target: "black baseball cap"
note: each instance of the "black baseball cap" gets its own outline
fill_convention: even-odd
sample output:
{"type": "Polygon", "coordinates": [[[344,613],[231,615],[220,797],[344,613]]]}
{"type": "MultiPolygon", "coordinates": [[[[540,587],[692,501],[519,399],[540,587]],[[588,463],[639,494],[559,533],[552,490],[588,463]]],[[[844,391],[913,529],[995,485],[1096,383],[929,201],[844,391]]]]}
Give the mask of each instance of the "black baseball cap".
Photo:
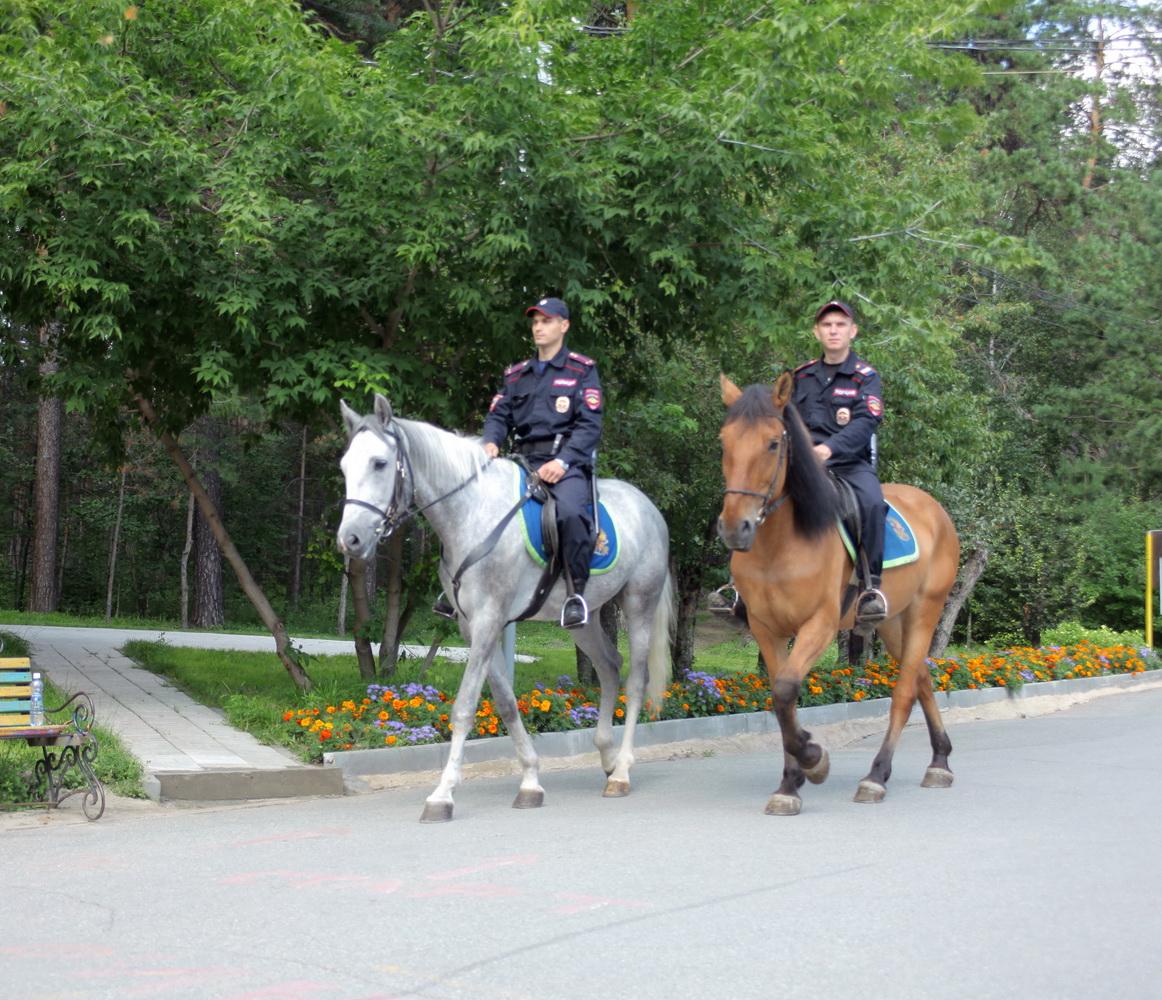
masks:
{"type": "Polygon", "coordinates": [[[525,310],[526,317],[536,313],[549,317],[570,318],[569,310],[563,299],[552,297],[547,297],[540,300],[525,310]]]}
{"type": "Polygon", "coordinates": [[[852,308],[844,302],[836,300],[831,300],[819,308],[815,315],[815,322],[818,322],[828,311],[839,311],[846,315],[849,319],[854,320],[855,316],[852,308]]]}

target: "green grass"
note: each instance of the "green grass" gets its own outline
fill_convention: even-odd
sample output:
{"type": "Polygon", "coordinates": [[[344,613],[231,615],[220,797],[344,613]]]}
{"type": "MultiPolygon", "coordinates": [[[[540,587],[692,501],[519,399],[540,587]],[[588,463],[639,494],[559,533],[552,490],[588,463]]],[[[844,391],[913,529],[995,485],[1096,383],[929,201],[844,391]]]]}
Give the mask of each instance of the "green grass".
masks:
{"type": "MultiPolygon", "coordinates": [[[[124,797],[144,798],[141,764],[125,748],[114,733],[98,724],[93,731],[100,748],[93,768],[107,790],[124,797]]],[[[21,740],[0,740],[0,805],[22,803],[26,798],[24,774],[31,772],[36,762],[42,758],[40,749],[30,747],[21,740]]],[[[22,638],[6,631],[0,631],[4,656],[29,656],[28,643],[22,638]]],[[[48,706],[62,705],[68,696],[50,682],[46,684],[45,699],[48,706]]],[[[72,706],[64,713],[50,714],[49,721],[55,723],[67,722],[72,706]]],[[[75,771],[68,776],[68,787],[80,787],[82,780],[75,771]]]]}

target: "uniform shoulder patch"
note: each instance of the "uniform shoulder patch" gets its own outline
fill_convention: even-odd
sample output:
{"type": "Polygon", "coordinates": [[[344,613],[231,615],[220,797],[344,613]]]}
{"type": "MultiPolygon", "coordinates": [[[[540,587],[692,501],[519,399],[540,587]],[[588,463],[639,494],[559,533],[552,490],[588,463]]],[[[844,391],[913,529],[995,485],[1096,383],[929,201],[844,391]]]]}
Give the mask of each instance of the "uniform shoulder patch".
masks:
{"type": "Polygon", "coordinates": [[[508,376],[522,370],[529,364],[530,359],[526,359],[510,365],[505,371],[503,375],[508,376]]]}
{"type": "Polygon", "coordinates": [[[589,366],[594,366],[596,361],[582,354],[570,351],[568,355],[569,358],[589,366]]]}
{"type": "Polygon", "coordinates": [[[811,368],[819,362],[816,358],[799,365],[793,370],[793,374],[797,377],[806,373],[806,370],[811,368]]]}
{"type": "Polygon", "coordinates": [[[874,368],[864,362],[858,362],[855,366],[857,372],[866,377],[877,373],[874,368]]]}

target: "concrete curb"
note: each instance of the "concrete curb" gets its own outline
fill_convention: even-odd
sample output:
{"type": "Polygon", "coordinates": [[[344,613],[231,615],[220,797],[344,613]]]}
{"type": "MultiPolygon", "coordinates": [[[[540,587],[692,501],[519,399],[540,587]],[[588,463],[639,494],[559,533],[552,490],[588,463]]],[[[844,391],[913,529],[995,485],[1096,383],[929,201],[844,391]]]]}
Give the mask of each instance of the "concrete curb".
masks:
{"type": "MultiPolygon", "coordinates": [[[[1040,697],[1073,694],[1105,689],[1128,690],[1162,682],[1162,669],[1138,674],[1115,674],[1097,677],[1026,684],[1016,691],[995,688],[937,693],[940,708],[971,708],[997,702],[1018,702],[1040,697]]],[[[773,714],[767,711],[693,719],[670,720],[638,724],[635,745],[641,747],[699,739],[713,739],[748,734],[778,733],[778,724],[773,714]]],[[[446,764],[450,751],[449,743],[405,747],[326,752],[323,761],[347,777],[406,773],[439,770],[446,764]]],[[[886,717],[891,699],[883,698],[862,702],[844,703],[800,709],[799,716],[805,727],[886,717]]],[[[544,758],[558,758],[593,752],[593,729],[534,734],[535,749],[544,758]]],[[[464,752],[464,763],[478,763],[513,757],[512,743],[508,736],[468,739],[464,752]]]]}
{"type": "Polygon", "coordinates": [[[148,774],[144,782],[147,795],[156,802],[183,801],[231,801],[312,796],[339,796],[345,794],[344,772],[336,767],[306,767],[299,766],[275,770],[251,770],[159,771],[148,774]]]}

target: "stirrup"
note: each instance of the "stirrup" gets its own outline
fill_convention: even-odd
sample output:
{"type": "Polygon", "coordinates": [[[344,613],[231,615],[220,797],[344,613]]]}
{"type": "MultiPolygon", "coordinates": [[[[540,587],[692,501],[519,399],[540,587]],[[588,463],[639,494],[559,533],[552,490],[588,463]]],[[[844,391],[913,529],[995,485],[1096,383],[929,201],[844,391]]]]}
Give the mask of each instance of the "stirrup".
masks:
{"type": "Polygon", "coordinates": [[[581,594],[573,594],[568,597],[564,603],[561,610],[560,623],[562,627],[569,629],[581,627],[587,624],[589,620],[589,612],[586,602],[581,594]]]}
{"type": "Polygon", "coordinates": [[[888,605],[886,597],[879,588],[869,588],[861,592],[857,600],[855,623],[859,628],[873,628],[883,622],[888,617],[888,605]]]}
{"type": "Polygon", "coordinates": [[[456,620],[457,616],[456,610],[448,600],[442,591],[432,607],[432,611],[439,616],[452,620],[456,620]]]}

